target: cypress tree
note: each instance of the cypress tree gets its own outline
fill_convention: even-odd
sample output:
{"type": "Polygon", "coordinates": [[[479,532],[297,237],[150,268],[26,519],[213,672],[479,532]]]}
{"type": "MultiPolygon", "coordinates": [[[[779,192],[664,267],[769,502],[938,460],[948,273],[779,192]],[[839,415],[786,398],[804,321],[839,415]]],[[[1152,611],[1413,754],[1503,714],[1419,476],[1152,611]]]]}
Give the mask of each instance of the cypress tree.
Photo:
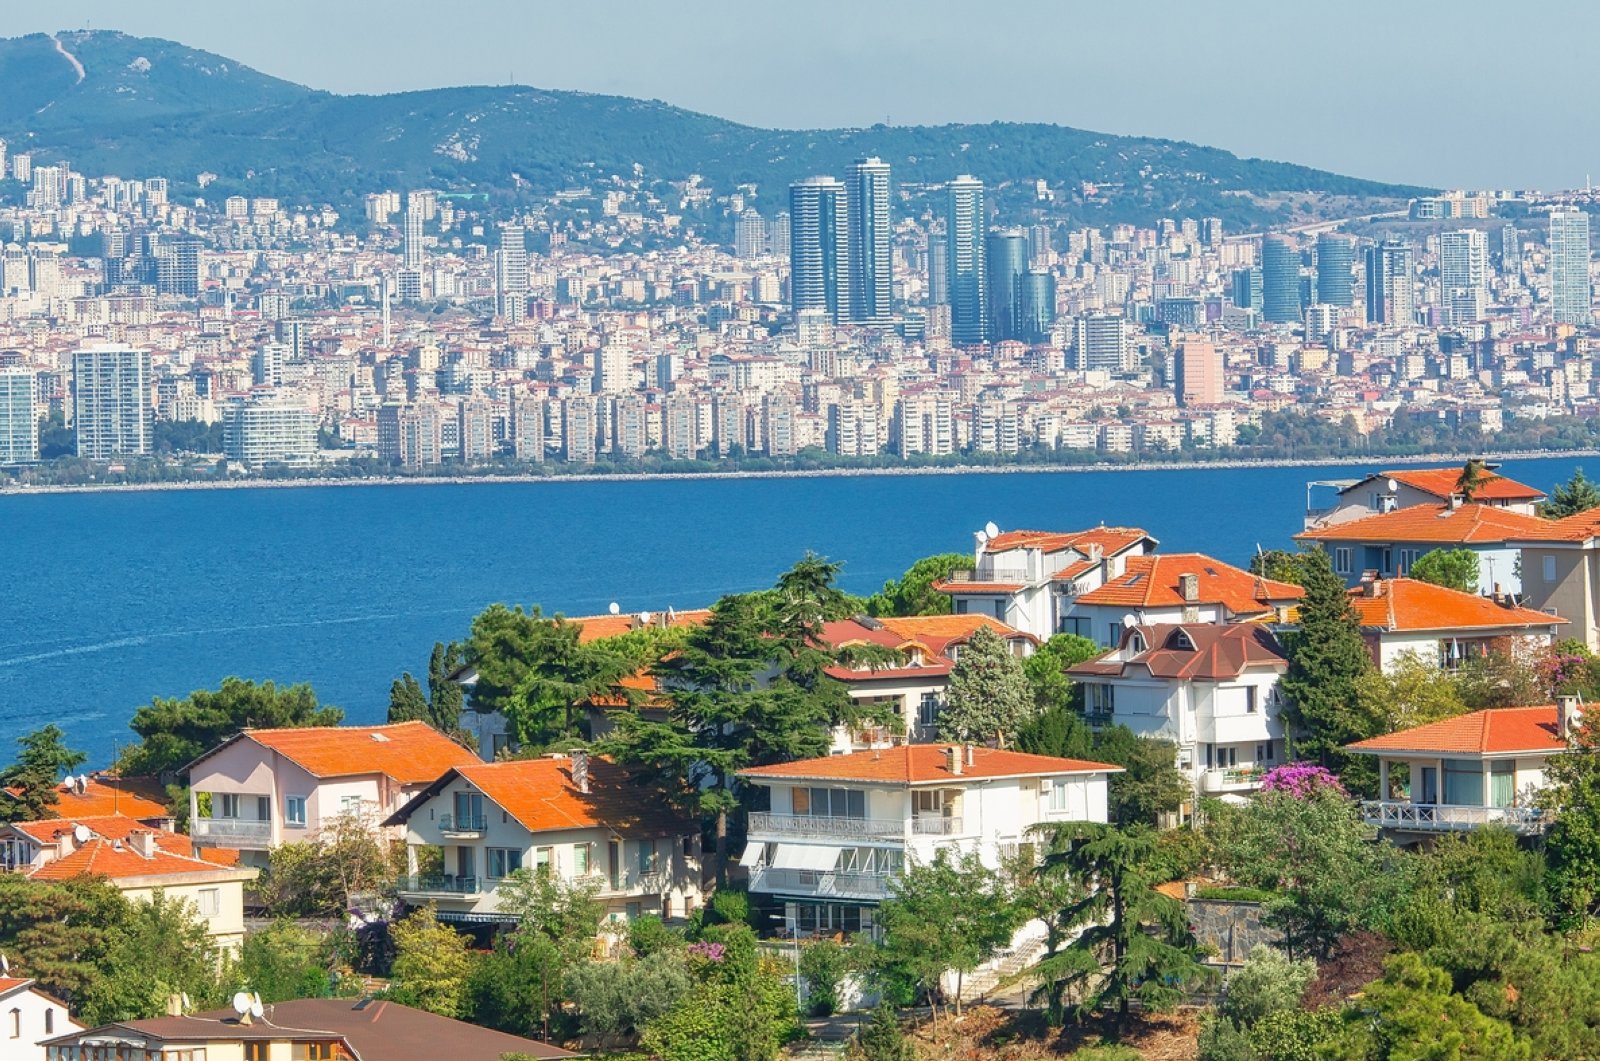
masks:
{"type": "MultiPolygon", "coordinates": [[[[1375,735],[1376,725],[1358,707],[1358,679],[1372,669],[1372,660],[1361,634],[1359,620],[1343,581],[1334,573],[1326,553],[1318,549],[1301,555],[1296,566],[1305,594],[1299,605],[1299,628],[1283,639],[1290,664],[1279,686],[1286,699],[1287,716],[1298,757],[1314,760],[1345,773],[1370,772],[1370,764],[1350,762],[1341,750],[1345,744],[1375,735]]],[[[1347,788],[1364,789],[1369,778],[1345,777],[1347,788]]]]}

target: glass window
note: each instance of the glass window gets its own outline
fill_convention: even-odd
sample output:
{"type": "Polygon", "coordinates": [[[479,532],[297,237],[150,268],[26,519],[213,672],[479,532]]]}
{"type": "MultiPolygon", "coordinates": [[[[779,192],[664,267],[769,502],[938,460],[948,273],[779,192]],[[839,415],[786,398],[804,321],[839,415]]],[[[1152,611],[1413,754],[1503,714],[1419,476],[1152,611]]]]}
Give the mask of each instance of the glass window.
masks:
{"type": "Polygon", "coordinates": [[[287,796],[285,806],[286,810],[285,821],[287,825],[302,827],[306,826],[306,796],[287,796]]]}
{"type": "Polygon", "coordinates": [[[1553,583],[1557,581],[1556,566],[1556,558],[1552,555],[1547,555],[1542,558],[1542,567],[1543,581],[1547,583],[1553,583]]]}
{"type": "Polygon", "coordinates": [[[236,819],[240,817],[240,798],[237,794],[223,793],[215,795],[215,803],[217,810],[216,817],[227,819],[236,819]]]}
{"type": "Polygon", "coordinates": [[[918,712],[918,726],[929,727],[937,724],[940,702],[938,694],[933,692],[924,692],[921,697],[918,712]]]}
{"type": "Polygon", "coordinates": [[[1446,759],[1443,770],[1443,803],[1453,805],[1484,806],[1483,772],[1480,765],[1470,762],[1454,762],[1446,759]]]}
{"type": "Polygon", "coordinates": [[[340,806],[341,814],[347,816],[356,816],[361,813],[362,801],[360,796],[351,795],[342,797],[340,806]]]}
{"type": "Polygon", "coordinates": [[[1247,713],[1256,713],[1258,709],[1258,690],[1256,686],[1251,685],[1245,687],[1246,699],[1246,707],[1247,713]]]}
{"type": "Polygon", "coordinates": [[[1052,783],[1047,781],[1048,786],[1046,790],[1047,802],[1047,810],[1051,812],[1066,812],[1069,808],[1068,800],[1069,792],[1066,784],[1059,782],[1052,783]]]}
{"type": "Polygon", "coordinates": [[[220,911],[220,890],[216,888],[199,889],[197,895],[199,911],[202,916],[211,917],[217,916],[220,911]]]}
{"type": "Polygon", "coordinates": [[[484,819],[484,798],[481,793],[457,792],[454,796],[454,810],[457,828],[471,828],[484,819]]]}
{"type": "Polygon", "coordinates": [[[553,847],[538,847],[535,851],[535,873],[546,875],[552,872],[553,862],[553,847]]]}
{"type": "Polygon", "coordinates": [[[658,856],[655,841],[651,840],[637,841],[636,847],[638,872],[642,874],[653,872],[658,866],[658,856]]]}
{"type": "Polygon", "coordinates": [[[1497,761],[1491,764],[1489,805],[1495,807],[1511,807],[1515,801],[1515,763],[1510,761],[1497,761]]]}
{"type": "Polygon", "coordinates": [[[590,855],[591,849],[589,844],[578,844],[573,846],[573,862],[574,874],[579,877],[587,875],[590,870],[590,855]]]}
{"type": "MultiPolygon", "coordinates": [[[[523,853],[521,849],[490,848],[486,849],[486,866],[488,877],[496,879],[504,878],[522,867],[523,853]]],[[[549,848],[539,849],[547,852],[549,848]]]]}
{"type": "Polygon", "coordinates": [[[810,795],[810,790],[805,788],[793,788],[791,792],[791,808],[794,815],[807,815],[811,814],[810,795]]]}
{"type": "Polygon", "coordinates": [[[21,1013],[20,1008],[12,1008],[9,1014],[9,1034],[12,1039],[19,1039],[21,1036],[21,1013]]]}
{"type": "Polygon", "coordinates": [[[258,796],[256,800],[256,816],[258,821],[271,821],[271,801],[269,796],[258,796]]]}

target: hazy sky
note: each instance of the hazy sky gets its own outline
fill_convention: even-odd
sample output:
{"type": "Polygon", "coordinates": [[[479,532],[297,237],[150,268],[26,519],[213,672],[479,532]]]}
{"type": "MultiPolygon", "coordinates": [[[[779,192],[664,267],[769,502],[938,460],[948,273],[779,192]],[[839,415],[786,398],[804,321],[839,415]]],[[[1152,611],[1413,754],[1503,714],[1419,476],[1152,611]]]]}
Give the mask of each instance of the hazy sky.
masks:
{"type": "Polygon", "coordinates": [[[0,36],[85,27],[165,37],[232,57],[277,76],[337,92],[379,92],[470,83],[516,83],[648,97],[753,124],[794,127],[1014,120],[1051,122],[1107,132],[1162,136],[1374,178],[1463,187],[1573,187],[1600,173],[1600,107],[1592,74],[1600,8],[1593,0],[1526,0],[1518,5],[1480,0],[1229,0],[801,0],[797,3],[627,0],[427,0],[259,0],[253,3],[181,0],[57,0],[49,5],[2,0],[0,36]]]}

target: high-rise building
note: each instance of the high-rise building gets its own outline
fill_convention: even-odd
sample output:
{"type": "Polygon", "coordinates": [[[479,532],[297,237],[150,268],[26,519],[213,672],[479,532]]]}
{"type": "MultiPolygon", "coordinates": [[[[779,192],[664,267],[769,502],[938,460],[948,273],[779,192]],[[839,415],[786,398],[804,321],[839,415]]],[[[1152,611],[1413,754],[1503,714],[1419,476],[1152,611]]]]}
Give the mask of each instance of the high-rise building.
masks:
{"type": "Polygon", "coordinates": [[[946,237],[948,244],[947,280],[951,310],[951,340],[957,345],[975,345],[989,340],[987,324],[988,290],[984,241],[985,219],[984,184],[970,175],[962,175],[950,182],[946,237]]]}
{"type": "Polygon", "coordinates": [[[304,465],[314,461],[317,449],[317,417],[306,404],[278,397],[260,396],[249,399],[232,401],[223,407],[223,450],[228,459],[256,468],[274,464],[304,465]]]}
{"type": "Polygon", "coordinates": [[[1413,323],[1415,308],[1414,275],[1414,254],[1411,246],[1400,239],[1390,239],[1367,250],[1366,262],[1367,315],[1370,322],[1394,325],[1409,325],[1413,323]]]}
{"type": "Polygon", "coordinates": [[[1173,375],[1176,398],[1179,404],[1185,406],[1221,404],[1223,397],[1225,377],[1222,353],[1212,343],[1186,338],[1177,344],[1173,354],[1173,375]]]}
{"type": "Polygon", "coordinates": [[[462,400],[458,409],[457,445],[459,458],[466,463],[487,462],[495,453],[495,440],[493,406],[488,399],[481,397],[469,397],[462,400]]]}
{"type": "Polygon", "coordinates": [[[1463,323],[1451,307],[1473,301],[1487,303],[1489,266],[1486,234],[1481,230],[1465,229],[1441,234],[1439,244],[1440,300],[1447,309],[1447,320],[1451,323],[1463,323]]]}
{"type": "Polygon", "coordinates": [[[1262,249],[1263,302],[1262,313],[1264,321],[1274,323],[1299,323],[1303,315],[1300,281],[1301,253],[1289,237],[1269,235],[1263,238],[1262,249]]]}
{"type": "Polygon", "coordinates": [[[1519,231],[1515,222],[1507,222],[1501,228],[1499,234],[1500,266],[1503,275],[1513,280],[1521,280],[1521,244],[1519,231]]]}
{"type": "Polygon", "coordinates": [[[146,454],[151,451],[153,426],[151,359],[149,353],[123,344],[106,344],[79,349],[73,356],[73,401],[77,456],[98,459],[146,454]]]}
{"type": "Polygon", "coordinates": [[[566,460],[575,463],[595,463],[597,450],[597,425],[595,417],[595,400],[591,397],[574,397],[561,401],[562,437],[562,448],[566,460]]]}
{"type": "Polygon", "coordinates": [[[1203,218],[1200,226],[1201,240],[1208,247],[1218,247],[1223,241],[1224,235],[1224,225],[1222,219],[1214,217],[1203,218]]]}
{"type": "Polygon", "coordinates": [[[791,247],[791,226],[789,213],[785,211],[775,215],[767,225],[767,254],[775,257],[789,254],[791,247]]]}
{"type": "Polygon", "coordinates": [[[850,319],[857,323],[882,324],[890,320],[892,312],[892,232],[890,166],[877,157],[860,159],[850,165],[847,176],[848,259],[849,265],[850,319]]]}
{"type": "Polygon", "coordinates": [[[929,305],[949,305],[948,269],[949,265],[949,253],[948,240],[943,236],[930,236],[928,240],[927,261],[927,301],[929,305]]]}
{"type": "Polygon", "coordinates": [[[1119,373],[1133,369],[1133,351],[1126,317],[1107,313],[1090,313],[1077,318],[1074,327],[1074,369],[1119,373]]]}
{"type": "Polygon", "coordinates": [[[849,309],[848,236],[847,200],[845,185],[832,177],[818,176],[797,182],[790,187],[790,220],[791,306],[796,313],[809,309],[825,309],[835,322],[845,318],[849,309]]]}
{"type": "Polygon", "coordinates": [[[501,227],[496,255],[496,311],[499,316],[513,322],[521,321],[525,308],[529,285],[529,271],[525,227],[518,224],[507,224],[501,227]]]}
{"type": "Polygon", "coordinates": [[[1021,332],[1018,337],[1021,341],[1036,345],[1049,342],[1056,317],[1056,280],[1053,274],[1045,270],[1034,269],[1025,274],[1021,286],[1021,332]]]}
{"type": "Polygon", "coordinates": [[[0,465],[31,462],[38,460],[38,419],[35,372],[29,368],[17,366],[13,367],[0,367],[0,465]]]}
{"type": "Polygon", "coordinates": [[[1584,327],[1592,322],[1592,297],[1589,273],[1590,251],[1590,216],[1583,210],[1551,210],[1549,233],[1551,297],[1555,323],[1584,327]]]}
{"type": "Polygon", "coordinates": [[[760,213],[753,208],[746,208],[738,217],[735,227],[735,252],[737,257],[745,260],[758,258],[767,253],[767,225],[760,213]]]}
{"type": "Polygon", "coordinates": [[[1262,270],[1256,266],[1249,266],[1233,270],[1231,277],[1231,300],[1238,309],[1251,309],[1259,311],[1262,307],[1263,287],[1262,270]]]}
{"type": "Polygon", "coordinates": [[[1017,340],[1022,338],[1022,286],[1028,267],[1028,248],[1026,231],[1017,228],[989,232],[986,242],[986,278],[988,286],[988,336],[993,341],[1017,340]]]}
{"type": "Polygon", "coordinates": [[[402,250],[402,263],[404,269],[421,271],[424,261],[423,230],[426,211],[426,199],[414,192],[407,195],[406,208],[403,217],[402,250]]]}
{"type": "Polygon", "coordinates": [[[1321,233],[1316,240],[1316,283],[1317,303],[1345,308],[1354,306],[1354,283],[1355,241],[1352,237],[1335,233],[1321,233]]]}
{"type": "Polygon", "coordinates": [[[596,371],[593,378],[592,386],[594,393],[622,394],[637,389],[637,380],[632,364],[631,351],[626,343],[613,339],[605,341],[596,358],[596,371]]]}
{"type": "Polygon", "coordinates": [[[199,294],[200,288],[202,245],[197,237],[181,236],[161,245],[157,257],[157,284],[159,293],[193,298],[199,294]]]}

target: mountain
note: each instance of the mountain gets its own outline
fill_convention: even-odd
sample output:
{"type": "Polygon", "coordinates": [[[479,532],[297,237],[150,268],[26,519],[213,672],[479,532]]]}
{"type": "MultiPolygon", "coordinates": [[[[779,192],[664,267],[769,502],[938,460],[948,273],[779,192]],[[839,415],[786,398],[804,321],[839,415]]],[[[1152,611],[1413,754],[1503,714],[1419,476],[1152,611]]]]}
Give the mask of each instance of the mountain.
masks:
{"type": "Polygon", "coordinates": [[[467,87],[376,95],[331,95],[265,75],[231,60],[171,42],[102,30],[0,39],[0,132],[15,149],[68,159],[82,172],[168,176],[179,192],[194,193],[200,172],[218,175],[206,194],[309,196],[349,207],[366,191],[431,186],[515,201],[638,171],[648,180],[681,180],[698,173],[719,193],[745,182],[758,185],[764,210],[781,209],[782,187],[804,175],[841,172],[851,159],[876,154],[894,165],[896,182],[912,191],[969,172],[987,181],[1002,206],[1024,210],[1035,205],[1033,180],[1045,177],[1062,195],[1049,212],[1095,223],[1215,214],[1234,227],[1384,208],[1426,189],[1369,181],[1175,141],[1104,134],[1053,125],[1012,123],[797,131],[758,129],[654,101],[523,87],[467,87]],[[1095,196],[1079,195],[1083,181],[1099,186],[1095,196]]]}

